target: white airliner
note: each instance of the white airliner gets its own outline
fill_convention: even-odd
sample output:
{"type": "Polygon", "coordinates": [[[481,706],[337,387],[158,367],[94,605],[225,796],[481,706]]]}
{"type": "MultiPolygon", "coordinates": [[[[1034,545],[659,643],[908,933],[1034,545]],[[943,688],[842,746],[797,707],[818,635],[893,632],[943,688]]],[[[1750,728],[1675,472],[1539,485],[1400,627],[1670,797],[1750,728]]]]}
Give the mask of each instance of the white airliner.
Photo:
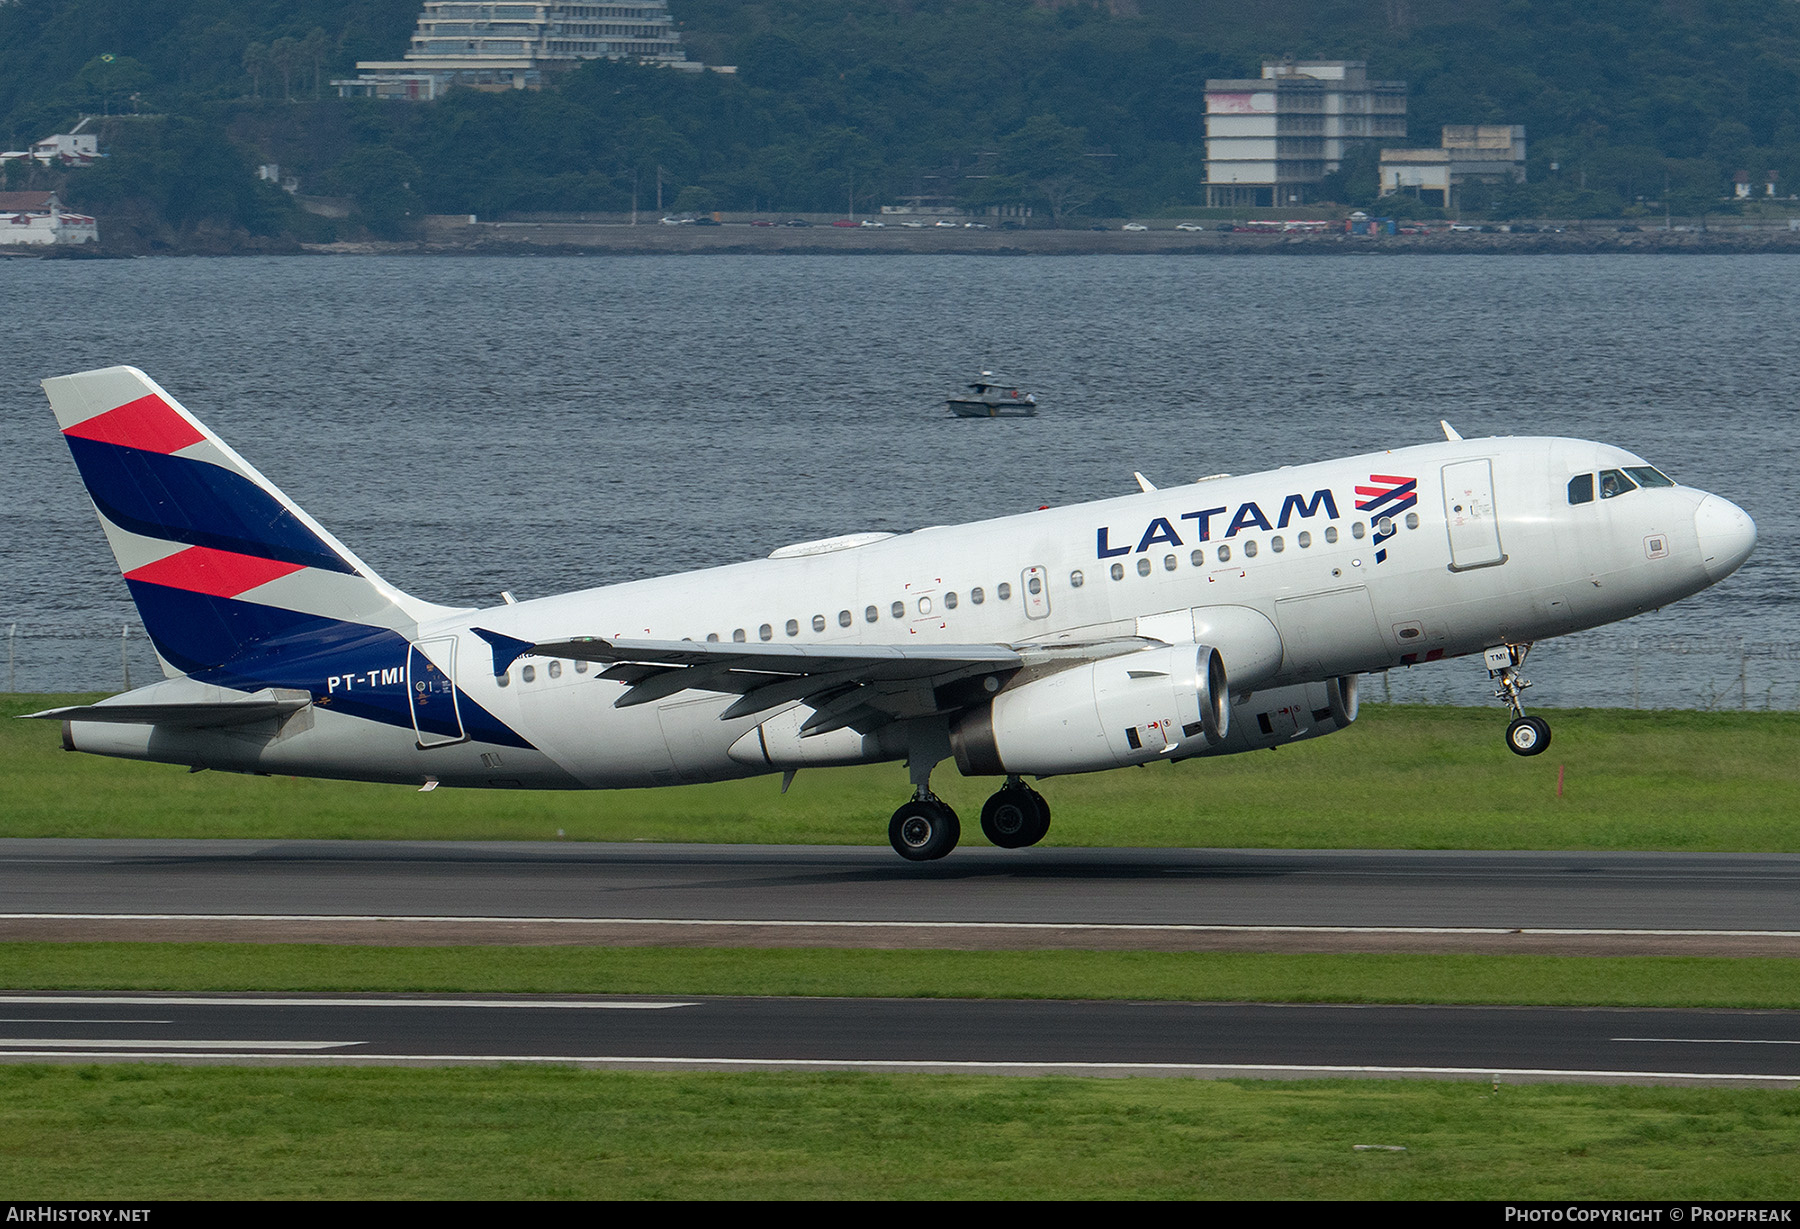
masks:
{"type": "Polygon", "coordinates": [[[389,585],[140,371],[120,366],[43,382],[167,679],[96,704],[33,714],[62,720],[66,749],[204,768],[468,788],[618,788],[710,781],[817,766],[904,760],[914,791],[888,826],[893,848],[912,861],[944,857],[960,839],[959,817],[928,786],[939,762],[1006,781],[983,806],[982,831],[997,846],[1028,847],[1047,833],[1049,806],[1023,779],[1270,748],[1340,730],[1356,719],[1358,674],[1480,653],[1513,715],[1505,740],[1521,756],[1543,751],[1550,728],[1522,711],[1520,667],[1532,642],[1630,617],[1705,589],[1741,566],[1756,542],[1752,519],[1724,498],[1678,484],[1634,454],[1604,444],[1557,438],[1463,439],[1444,423],[1446,441],[1158,490],[1142,476],[1131,496],[909,534],[862,533],[787,546],[760,560],[476,610],[429,604],[389,585]]]}

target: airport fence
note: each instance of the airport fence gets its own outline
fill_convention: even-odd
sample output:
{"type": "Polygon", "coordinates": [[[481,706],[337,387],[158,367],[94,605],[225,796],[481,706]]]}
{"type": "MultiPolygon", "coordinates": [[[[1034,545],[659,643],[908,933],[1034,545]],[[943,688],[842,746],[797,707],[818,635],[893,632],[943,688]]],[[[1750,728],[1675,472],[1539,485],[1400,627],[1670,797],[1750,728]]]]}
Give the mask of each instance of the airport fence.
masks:
{"type": "MultiPolygon", "coordinates": [[[[1800,710],[1800,642],[1676,633],[1635,635],[1598,630],[1546,642],[1533,651],[1524,672],[1535,684],[1526,695],[1527,707],[1600,707],[1718,711],[1800,710]]],[[[117,691],[160,679],[162,670],[140,623],[130,621],[112,627],[48,628],[18,620],[0,624],[6,643],[6,691],[13,692],[117,691]]],[[[1477,656],[1364,676],[1362,696],[1372,702],[1478,706],[1492,703],[1492,686],[1477,656]]]]}

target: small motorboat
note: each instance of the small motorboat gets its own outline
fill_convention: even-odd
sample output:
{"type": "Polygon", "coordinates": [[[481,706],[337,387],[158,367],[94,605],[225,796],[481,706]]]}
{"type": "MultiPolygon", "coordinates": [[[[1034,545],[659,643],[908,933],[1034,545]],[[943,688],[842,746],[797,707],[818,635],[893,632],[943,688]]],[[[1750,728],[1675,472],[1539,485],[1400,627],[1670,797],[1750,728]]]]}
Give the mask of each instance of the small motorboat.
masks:
{"type": "Polygon", "coordinates": [[[1035,416],[1037,409],[1035,398],[1009,381],[988,371],[981,371],[979,379],[969,384],[967,392],[952,394],[947,400],[948,406],[957,416],[973,418],[1012,416],[1035,416]]]}

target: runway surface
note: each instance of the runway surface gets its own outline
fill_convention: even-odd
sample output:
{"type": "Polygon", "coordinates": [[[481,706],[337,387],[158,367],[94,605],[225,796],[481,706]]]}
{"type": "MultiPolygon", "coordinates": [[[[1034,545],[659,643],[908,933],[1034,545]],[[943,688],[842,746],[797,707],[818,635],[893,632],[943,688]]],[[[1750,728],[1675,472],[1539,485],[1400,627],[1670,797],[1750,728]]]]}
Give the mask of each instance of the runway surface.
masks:
{"type": "Polygon", "coordinates": [[[1494,1080],[1800,1086],[1800,1013],[1790,1012],[865,999],[276,995],[0,994],[0,1061],[118,1061],[423,1065],[491,1063],[549,1063],[633,1069],[773,1069],[1219,1077],[1385,1076],[1494,1080]]]}
{"type": "Polygon", "coordinates": [[[939,863],[909,865],[884,848],[441,842],[13,840],[0,842],[0,938],[213,938],[357,942],[647,943],[875,946],[1153,948],[1171,950],[1459,950],[1638,953],[1800,954],[1800,855],[1046,848],[1018,851],[965,848],[939,863]]]}

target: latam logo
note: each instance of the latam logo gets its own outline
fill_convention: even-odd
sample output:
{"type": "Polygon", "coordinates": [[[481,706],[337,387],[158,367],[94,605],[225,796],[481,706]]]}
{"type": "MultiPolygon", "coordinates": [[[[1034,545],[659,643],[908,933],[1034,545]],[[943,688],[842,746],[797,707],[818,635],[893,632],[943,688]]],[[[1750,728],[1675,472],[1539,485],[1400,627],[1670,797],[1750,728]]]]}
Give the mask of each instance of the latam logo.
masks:
{"type": "Polygon", "coordinates": [[[1392,518],[1417,505],[1416,478],[1403,476],[1371,474],[1367,485],[1356,485],[1356,510],[1370,513],[1377,523],[1373,542],[1376,547],[1375,560],[1378,565],[1386,561],[1387,551],[1382,544],[1398,531],[1392,518]]]}
{"type": "MultiPolygon", "coordinates": [[[[1322,512],[1330,520],[1338,519],[1339,513],[1330,489],[1320,489],[1309,495],[1297,493],[1285,496],[1274,523],[1255,501],[1240,504],[1229,518],[1221,536],[1228,539],[1250,529],[1266,531],[1287,527],[1295,517],[1309,519],[1322,512]]],[[[1174,521],[1192,521],[1193,525],[1186,527],[1189,537],[1185,540],[1173,521],[1165,517],[1154,517],[1137,537],[1136,551],[1142,553],[1159,543],[1180,547],[1188,541],[1203,542],[1213,539],[1215,526],[1231,510],[1228,505],[1180,513],[1174,521]]],[[[1105,559],[1129,554],[1134,551],[1128,536],[1121,545],[1113,546],[1110,541],[1111,526],[1100,526],[1096,533],[1097,558],[1105,559]]]]}

